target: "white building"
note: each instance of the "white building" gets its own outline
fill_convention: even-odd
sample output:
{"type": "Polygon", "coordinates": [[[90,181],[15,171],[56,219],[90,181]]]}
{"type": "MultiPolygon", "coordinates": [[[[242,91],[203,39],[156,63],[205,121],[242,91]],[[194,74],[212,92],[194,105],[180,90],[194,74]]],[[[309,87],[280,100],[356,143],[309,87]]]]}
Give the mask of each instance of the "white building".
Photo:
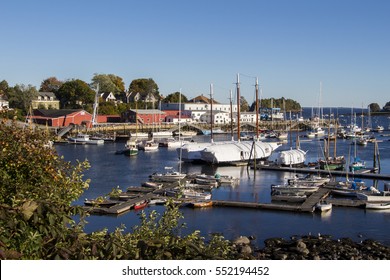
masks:
{"type": "MultiPolygon", "coordinates": [[[[187,111],[191,112],[192,119],[196,122],[204,122],[204,119],[208,119],[208,123],[211,121],[210,116],[211,108],[211,104],[207,103],[195,102],[191,102],[187,103],[161,103],[161,110],[165,111],[170,110],[176,110],[187,111]],[[205,114],[208,114],[208,118],[207,116],[201,117],[205,114]]],[[[237,114],[238,107],[235,105],[230,106],[230,104],[225,104],[213,103],[213,112],[218,112],[214,120],[215,122],[218,120],[220,124],[223,123],[230,123],[231,107],[233,111],[233,114],[237,114]],[[228,117],[225,116],[227,113],[228,117]]]]}
{"type": "Polygon", "coordinates": [[[1,95],[0,98],[0,111],[2,110],[9,109],[9,101],[4,98],[1,95]]]}
{"type": "MultiPolygon", "coordinates": [[[[228,124],[231,122],[230,114],[229,112],[219,111],[214,111],[213,109],[213,124],[219,125],[228,124]]],[[[210,124],[212,120],[211,119],[211,113],[209,112],[205,112],[205,113],[201,115],[199,120],[200,122],[204,122],[210,124]]]]}

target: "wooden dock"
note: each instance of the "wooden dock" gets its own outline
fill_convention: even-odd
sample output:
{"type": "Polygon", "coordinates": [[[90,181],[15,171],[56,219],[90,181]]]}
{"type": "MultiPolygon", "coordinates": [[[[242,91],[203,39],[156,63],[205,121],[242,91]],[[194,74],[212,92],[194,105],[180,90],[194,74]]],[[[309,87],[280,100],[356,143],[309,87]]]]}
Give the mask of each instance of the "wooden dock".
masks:
{"type": "Polygon", "coordinates": [[[305,200],[300,207],[300,210],[306,212],[313,212],[315,209],[315,205],[329,195],[329,194],[331,190],[323,187],[319,187],[317,191],[312,194],[305,200]]]}
{"type": "MultiPolygon", "coordinates": [[[[274,165],[265,165],[257,164],[256,167],[257,170],[263,170],[276,171],[289,172],[302,173],[319,174],[336,176],[354,178],[363,178],[377,180],[390,180],[390,175],[386,174],[381,174],[373,173],[374,169],[366,169],[361,171],[357,171],[353,173],[351,172],[331,170],[314,169],[308,168],[289,167],[285,167],[274,165]]],[[[253,165],[251,168],[254,169],[253,165]]]]}
{"type": "Polygon", "coordinates": [[[125,201],[121,202],[113,206],[106,208],[108,207],[91,207],[90,209],[91,213],[97,214],[118,215],[122,213],[126,212],[132,209],[136,203],[144,201],[144,200],[154,198],[156,195],[152,193],[149,193],[144,195],[125,201]]]}
{"type": "Polygon", "coordinates": [[[213,206],[226,207],[248,208],[259,209],[275,210],[294,211],[300,211],[300,206],[284,204],[264,203],[247,202],[239,201],[225,201],[213,200],[213,206]]]}

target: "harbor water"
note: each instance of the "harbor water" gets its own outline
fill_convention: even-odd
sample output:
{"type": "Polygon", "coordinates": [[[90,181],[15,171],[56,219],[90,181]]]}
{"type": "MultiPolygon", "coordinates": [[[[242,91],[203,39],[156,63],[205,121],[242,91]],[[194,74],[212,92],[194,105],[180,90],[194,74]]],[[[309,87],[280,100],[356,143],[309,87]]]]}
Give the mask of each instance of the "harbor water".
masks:
{"type": "MultiPolygon", "coordinates": [[[[116,155],[115,152],[123,148],[124,143],[115,142],[102,145],[57,145],[56,149],[67,161],[86,160],[90,162],[91,168],[84,172],[84,179],[91,179],[90,186],[75,204],[82,205],[85,198],[90,199],[106,195],[113,189],[118,187],[124,191],[130,186],[140,186],[142,182],[148,181],[151,174],[158,171],[164,171],[164,167],[169,166],[186,173],[197,173],[229,175],[240,179],[240,185],[233,187],[225,186],[212,190],[212,200],[226,200],[265,203],[271,203],[270,189],[272,184],[283,184],[286,178],[296,175],[290,172],[255,170],[249,169],[245,166],[228,166],[220,167],[204,164],[179,163],[178,156],[176,150],[160,147],[158,151],[150,152],[140,151],[137,156],[129,157],[122,155],[116,155]]],[[[202,235],[207,238],[210,234],[221,233],[229,240],[241,235],[254,236],[257,247],[262,247],[265,239],[273,237],[279,237],[288,238],[294,235],[321,234],[327,234],[337,238],[349,237],[356,241],[367,239],[374,239],[390,246],[390,210],[366,210],[362,208],[344,207],[334,207],[330,212],[322,213],[317,212],[309,213],[239,208],[217,207],[197,209],[181,207],[186,226],[182,231],[183,235],[199,229],[202,235]]],[[[93,215],[87,218],[86,232],[90,232],[106,228],[111,231],[123,224],[129,232],[133,226],[139,224],[139,211],[130,211],[118,216],[107,216],[93,215]]],[[[382,133],[374,133],[378,143],[380,158],[381,174],[390,174],[390,141],[389,130],[382,133]]],[[[319,139],[308,139],[301,137],[301,149],[308,151],[307,162],[316,161],[319,157],[323,157],[323,142],[319,139]]],[[[356,152],[361,159],[366,161],[368,166],[372,166],[375,145],[369,142],[367,146],[357,146],[356,152]]],[[[337,155],[346,155],[346,158],[353,157],[354,147],[351,140],[343,139],[337,139],[337,155]]],[[[363,179],[368,186],[375,185],[382,191],[385,182],[363,179]]],[[[377,123],[382,123],[387,129],[389,122],[387,115],[376,118],[377,123]]],[[[165,206],[150,206],[143,211],[155,210],[162,213],[165,206]]],[[[222,140],[230,135],[218,135],[214,141],[222,140]]],[[[286,142],[280,149],[289,149],[292,144],[286,142]]],[[[207,137],[201,136],[196,140],[207,141],[207,137]]],[[[295,139],[295,131],[290,139],[295,139]]],[[[346,178],[336,178],[342,181],[346,178]]],[[[303,136],[305,132],[298,132],[303,136]]]]}

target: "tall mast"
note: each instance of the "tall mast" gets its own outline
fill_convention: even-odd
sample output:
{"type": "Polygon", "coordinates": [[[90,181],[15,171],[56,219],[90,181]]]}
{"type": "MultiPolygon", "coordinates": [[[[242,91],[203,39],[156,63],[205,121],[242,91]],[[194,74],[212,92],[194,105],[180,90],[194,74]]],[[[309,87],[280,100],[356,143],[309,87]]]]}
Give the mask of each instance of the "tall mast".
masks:
{"type": "Polygon", "coordinates": [[[214,121],[213,112],[213,85],[211,82],[210,87],[210,108],[211,114],[210,118],[211,122],[210,131],[211,137],[211,141],[213,144],[213,125],[214,121]]]}
{"type": "Polygon", "coordinates": [[[181,89],[180,87],[179,94],[179,136],[180,150],[180,154],[179,158],[180,156],[179,163],[179,173],[181,173],[181,169],[182,153],[182,149],[181,132],[181,89]]]}
{"type": "Polygon", "coordinates": [[[99,83],[97,83],[95,97],[93,108],[92,125],[93,127],[97,122],[97,118],[98,106],[99,90],[99,83]]]}
{"type": "Polygon", "coordinates": [[[231,136],[232,141],[234,140],[233,129],[233,112],[232,97],[232,90],[230,90],[230,117],[231,121],[230,119],[231,136]]]}
{"type": "Polygon", "coordinates": [[[240,87],[239,76],[239,72],[237,75],[237,81],[236,85],[237,89],[237,140],[240,141],[240,87]]]}
{"type": "Polygon", "coordinates": [[[255,113],[256,119],[256,139],[259,139],[259,103],[258,105],[259,99],[259,92],[258,79],[256,76],[255,92],[256,90],[256,102],[255,106],[256,114],[255,113]]]}

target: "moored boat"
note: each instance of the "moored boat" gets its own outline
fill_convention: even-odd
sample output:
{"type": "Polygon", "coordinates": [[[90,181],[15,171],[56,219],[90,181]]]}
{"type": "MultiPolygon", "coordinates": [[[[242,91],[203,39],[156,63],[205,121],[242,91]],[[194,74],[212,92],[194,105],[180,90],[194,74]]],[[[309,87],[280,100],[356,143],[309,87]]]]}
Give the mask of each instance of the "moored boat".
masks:
{"type": "Polygon", "coordinates": [[[144,208],[148,205],[148,201],[146,200],[145,200],[135,203],[134,208],[134,210],[138,210],[144,208]]]}
{"type": "Polygon", "coordinates": [[[390,202],[390,192],[388,191],[379,191],[379,193],[373,193],[369,194],[365,193],[357,193],[357,197],[358,199],[370,202],[378,202],[385,203],[390,202]]]}
{"type": "Polygon", "coordinates": [[[142,187],[146,187],[156,189],[161,189],[162,187],[164,185],[160,183],[147,181],[148,182],[144,182],[140,185],[142,185],[142,187]]]}
{"type": "Polygon", "coordinates": [[[365,206],[366,209],[379,210],[383,210],[390,209],[390,202],[385,202],[387,203],[366,203],[365,206]]]}
{"type": "Polygon", "coordinates": [[[297,193],[310,194],[318,190],[319,186],[309,186],[305,185],[289,184],[284,184],[280,185],[271,185],[271,195],[274,194],[292,194],[297,193]]]}
{"type": "Polygon", "coordinates": [[[105,199],[96,199],[92,200],[86,199],[84,201],[84,205],[89,206],[106,207],[110,207],[115,205],[119,203],[119,202],[115,200],[105,199]]]}
{"type": "Polygon", "coordinates": [[[209,201],[198,201],[190,202],[189,205],[190,207],[197,208],[211,207],[213,206],[213,202],[211,200],[209,201]]]}
{"type": "Polygon", "coordinates": [[[306,159],[306,154],[307,152],[300,149],[289,149],[291,150],[280,151],[277,156],[276,163],[281,166],[300,166],[304,164],[306,159]]]}
{"type": "Polygon", "coordinates": [[[78,133],[75,137],[67,137],[68,143],[75,144],[90,144],[97,145],[104,144],[104,140],[100,139],[94,140],[90,139],[90,136],[87,134],[78,133]]]}
{"type": "Polygon", "coordinates": [[[154,173],[150,176],[153,181],[158,182],[176,182],[181,180],[185,178],[186,176],[186,174],[175,171],[172,171],[172,167],[165,167],[166,171],[167,169],[168,171],[164,173],[154,173]]]}
{"type": "Polygon", "coordinates": [[[210,200],[211,198],[211,193],[202,192],[196,191],[192,189],[184,189],[182,192],[184,198],[198,199],[205,200],[210,200]]]}
{"type": "Polygon", "coordinates": [[[272,142],[267,142],[257,141],[253,142],[249,141],[243,141],[241,142],[233,142],[216,145],[212,145],[207,147],[201,151],[201,159],[206,162],[213,164],[221,165],[225,165],[237,163],[242,162],[248,162],[248,160],[262,160],[266,159],[271,155],[273,151],[280,147],[282,145],[280,143],[272,142]]]}
{"type": "Polygon", "coordinates": [[[150,151],[154,151],[158,150],[159,146],[158,143],[157,143],[152,140],[147,140],[149,141],[144,141],[139,144],[138,147],[139,150],[150,151]]]}
{"type": "Polygon", "coordinates": [[[332,204],[324,201],[321,201],[316,204],[315,208],[321,212],[325,212],[331,210],[332,208],[332,204]]]}

